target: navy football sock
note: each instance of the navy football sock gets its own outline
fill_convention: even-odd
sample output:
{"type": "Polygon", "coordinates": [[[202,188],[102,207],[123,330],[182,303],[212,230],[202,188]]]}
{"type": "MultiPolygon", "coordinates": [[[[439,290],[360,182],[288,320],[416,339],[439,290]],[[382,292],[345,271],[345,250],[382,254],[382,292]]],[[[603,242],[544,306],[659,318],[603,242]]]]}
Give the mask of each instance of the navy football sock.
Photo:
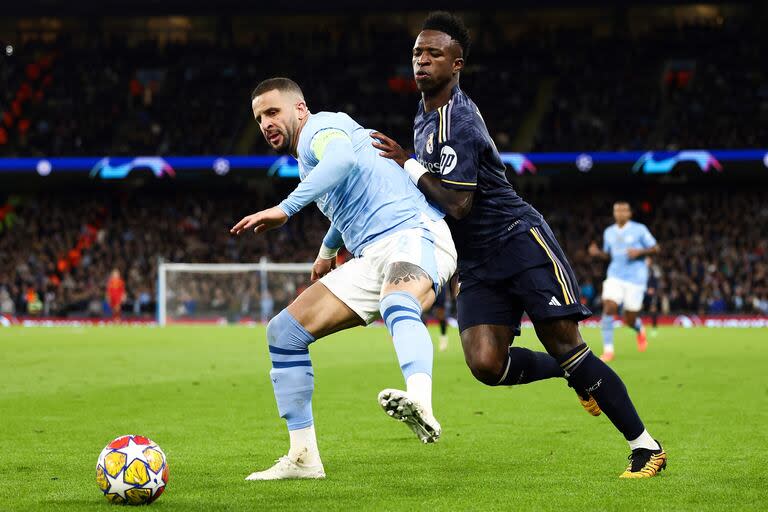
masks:
{"type": "Polygon", "coordinates": [[[620,378],[609,366],[593,355],[586,344],[582,344],[558,359],[570,384],[576,389],[585,390],[593,396],[602,410],[627,440],[634,440],[644,431],[644,427],[629,396],[625,386],[620,378]]]}
{"type": "Polygon", "coordinates": [[[504,372],[496,385],[502,385],[507,386],[530,383],[535,381],[564,376],[564,372],[555,358],[546,353],[534,351],[528,349],[516,347],[510,347],[506,366],[504,372]]]}
{"type": "Polygon", "coordinates": [[[447,329],[447,320],[444,318],[439,321],[440,330],[440,334],[442,335],[446,335],[447,329]]]}

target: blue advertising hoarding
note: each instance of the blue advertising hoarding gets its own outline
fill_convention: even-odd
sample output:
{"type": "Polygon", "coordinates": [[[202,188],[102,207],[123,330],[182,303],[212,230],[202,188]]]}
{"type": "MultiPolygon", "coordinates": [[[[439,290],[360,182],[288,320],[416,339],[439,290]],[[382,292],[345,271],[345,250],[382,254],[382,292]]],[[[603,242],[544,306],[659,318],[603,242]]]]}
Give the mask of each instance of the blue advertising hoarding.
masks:
{"type": "MultiPolygon", "coordinates": [[[[704,173],[721,173],[737,167],[753,170],[768,170],[768,149],[749,150],[702,150],[625,152],[515,153],[501,153],[502,159],[516,175],[552,175],[603,172],[650,175],[668,174],[683,166],[692,166],[704,173]]],[[[258,155],[252,156],[231,155],[227,156],[162,156],[112,157],[0,158],[0,176],[12,173],[36,174],[43,177],[55,174],[74,173],[88,174],[91,178],[105,180],[118,180],[126,178],[136,171],[148,171],[157,178],[173,178],[181,173],[202,171],[224,177],[232,171],[253,172],[268,176],[298,178],[298,168],[294,159],[287,156],[258,155]]]]}

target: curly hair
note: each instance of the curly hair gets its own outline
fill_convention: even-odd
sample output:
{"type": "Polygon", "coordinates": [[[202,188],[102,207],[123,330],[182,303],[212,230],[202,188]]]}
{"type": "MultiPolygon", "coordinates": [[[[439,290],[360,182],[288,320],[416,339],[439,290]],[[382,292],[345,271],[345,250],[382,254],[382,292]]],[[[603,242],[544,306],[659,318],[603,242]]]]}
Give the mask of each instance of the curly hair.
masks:
{"type": "Polygon", "coordinates": [[[448,35],[460,45],[464,57],[468,56],[471,43],[469,33],[462,19],[455,15],[445,11],[436,11],[428,14],[422,26],[422,30],[434,30],[442,32],[448,35]]]}

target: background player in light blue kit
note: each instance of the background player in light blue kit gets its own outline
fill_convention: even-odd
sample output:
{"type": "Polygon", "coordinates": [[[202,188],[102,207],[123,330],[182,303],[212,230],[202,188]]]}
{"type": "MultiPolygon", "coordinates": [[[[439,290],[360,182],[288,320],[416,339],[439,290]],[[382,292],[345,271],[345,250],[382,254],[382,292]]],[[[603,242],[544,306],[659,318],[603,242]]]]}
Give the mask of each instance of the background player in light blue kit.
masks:
{"type": "Polygon", "coordinates": [[[260,83],[252,93],[252,111],[266,140],[276,151],[297,157],[302,182],[283,202],[272,208],[245,217],[232,228],[233,235],[252,229],[258,233],[284,225],[288,218],[313,201],[332,223],[313,267],[312,280],[317,281],[267,324],[267,335],[272,368],[270,374],[280,415],[286,420],[290,438],[290,451],[269,469],[251,474],[248,480],[270,480],[292,478],[323,478],[325,474],[318,450],[311,405],[315,379],[307,347],[318,338],[355,326],[367,324],[382,316],[392,337],[408,390],[384,390],[389,415],[405,422],[424,443],[438,440],[441,426],[433,416],[431,402],[432,342],[420,314],[434,304],[436,294],[456,270],[456,249],[442,213],[429,205],[421,193],[395,163],[380,156],[370,144],[370,133],[345,114],[324,112],[311,115],[298,84],[286,78],[273,78],[260,83]],[[335,270],[337,252],[342,244],[356,257],[335,270]]]}
{"type": "Polygon", "coordinates": [[[590,255],[610,261],[602,290],[603,312],[602,320],[603,350],[602,361],[610,361],[614,359],[613,327],[614,317],[617,313],[619,305],[623,307],[624,323],[636,331],[637,335],[638,350],[642,352],[647,349],[647,336],[641,320],[638,314],[642,308],[649,273],[646,257],[659,253],[659,246],[646,226],[631,220],[632,211],[627,201],[617,201],[613,207],[615,223],[605,230],[602,251],[594,241],[589,249],[590,255]]]}

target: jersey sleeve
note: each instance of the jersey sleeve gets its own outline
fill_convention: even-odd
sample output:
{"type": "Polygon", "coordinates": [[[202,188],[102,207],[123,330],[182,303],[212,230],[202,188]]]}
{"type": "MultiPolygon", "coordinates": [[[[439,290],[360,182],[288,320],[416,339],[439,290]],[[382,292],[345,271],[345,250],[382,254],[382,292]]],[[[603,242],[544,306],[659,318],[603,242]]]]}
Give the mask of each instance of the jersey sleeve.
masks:
{"type": "Polygon", "coordinates": [[[345,140],[351,142],[351,137],[343,130],[339,128],[331,127],[317,131],[311,139],[309,147],[311,155],[314,158],[319,162],[325,156],[326,150],[333,141],[338,140],[345,140]]]}
{"type": "Polygon", "coordinates": [[[657,242],[646,226],[643,226],[642,231],[640,238],[641,243],[644,249],[647,249],[656,246],[657,242]]]}
{"type": "Polygon", "coordinates": [[[324,126],[315,130],[311,133],[308,133],[307,142],[300,145],[298,152],[299,159],[306,168],[314,168],[323,157],[328,146],[331,142],[337,139],[347,139],[351,140],[351,136],[345,130],[340,127],[332,126],[324,126]]]}
{"type": "Polygon", "coordinates": [[[340,249],[343,245],[343,238],[341,233],[332,223],[322,242],[324,246],[330,249],[340,249]]]}
{"type": "Polygon", "coordinates": [[[302,156],[304,164],[314,168],[289,196],[278,205],[289,217],[311,202],[322,196],[343,181],[356,166],[356,157],[351,139],[344,130],[333,128],[319,130],[313,135],[308,147],[302,156]]]}
{"type": "Polygon", "coordinates": [[[603,252],[610,254],[611,252],[611,248],[609,238],[609,229],[606,229],[603,234],[603,252]]]}
{"type": "Polygon", "coordinates": [[[479,164],[479,155],[485,142],[475,126],[474,112],[466,108],[454,107],[450,103],[438,109],[439,121],[437,139],[441,149],[440,156],[440,171],[442,185],[446,188],[471,191],[476,190],[479,164]]]}

